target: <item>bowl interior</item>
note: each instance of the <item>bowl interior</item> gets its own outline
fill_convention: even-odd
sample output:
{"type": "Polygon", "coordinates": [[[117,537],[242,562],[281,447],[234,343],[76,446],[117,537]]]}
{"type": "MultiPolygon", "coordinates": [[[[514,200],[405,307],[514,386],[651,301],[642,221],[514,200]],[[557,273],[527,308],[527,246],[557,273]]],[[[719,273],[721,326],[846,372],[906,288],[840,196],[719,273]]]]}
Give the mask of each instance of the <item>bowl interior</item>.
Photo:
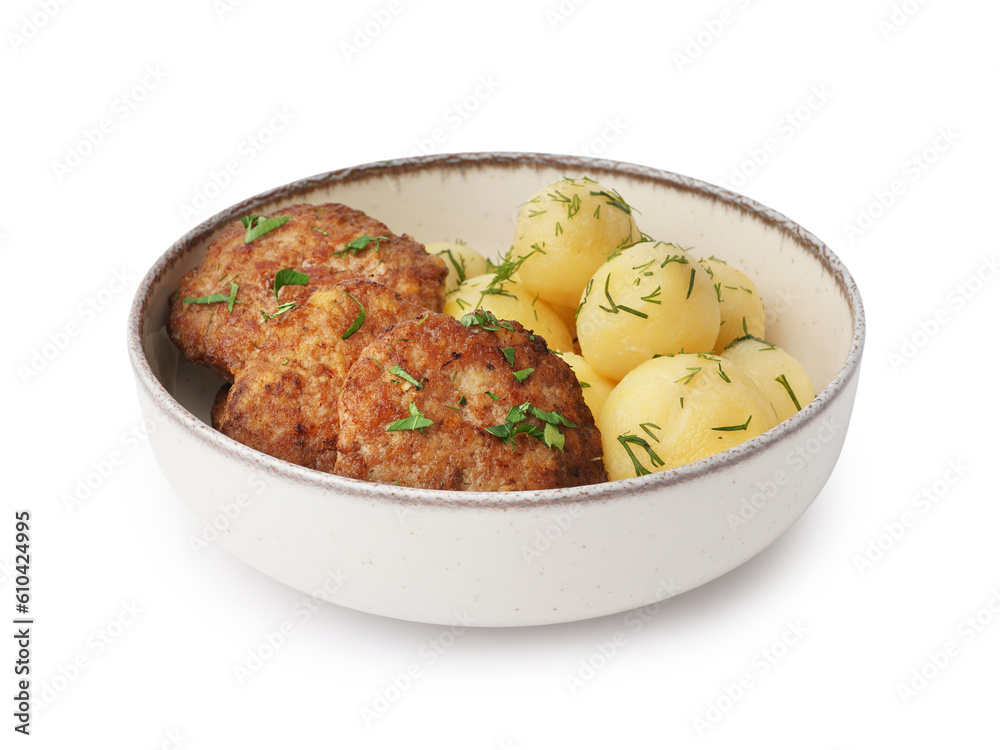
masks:
{"type": "Polygon", "coordinates": [[[222,381],[206,369],[184,361],[166,335],[167,301],[183,274],[202,261],[206,248],[226,223],[250,212],[269,214],[292,202],[341,202],[361,210],[384,222],[396,234],[409,234],[422,243],[460,238],[490,258],[510,247],[518,205],[543,186],[564,176],[589,177],[619,192],[636,211],[640,229],[657,240],[670,241],[689,249],[697,257],[717,256],[746,272],[757,286],[766,304],[767,337],[802,361],[818,393],[829,385],[845,365],[855,337],[857,320],[852,310],[852,281],[836,257],[807,231],[780,215],[741,196],[681,176],[636,166],[568,156],[495,155],[457,155],[375,164],[311,178],[250,199],[213,217],[180,240],[152,274],[142,323],[143,348],[154,375],[182,406],[208,424],[211,402],[222,381]]]}

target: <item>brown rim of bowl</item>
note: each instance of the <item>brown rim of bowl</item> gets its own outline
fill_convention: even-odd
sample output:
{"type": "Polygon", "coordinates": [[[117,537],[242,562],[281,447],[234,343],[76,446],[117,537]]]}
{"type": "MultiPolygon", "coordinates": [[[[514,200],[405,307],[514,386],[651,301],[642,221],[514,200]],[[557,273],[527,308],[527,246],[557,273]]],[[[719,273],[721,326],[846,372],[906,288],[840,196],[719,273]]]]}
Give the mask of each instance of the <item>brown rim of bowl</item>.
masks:
{"type": "Polygon", "coordinates": [[[783,439],[800,431],[817,419],[858,374],[865,338],[865,320],[860,292],[845,266],[826,244],[787,217],[747,197],[697,179],[649,167],[624,162],[554,154],[507,152],[474,152],[402,158],[356,166],[316,175],[255,195],[225,209],[193,228],[169,247],[141,280],[129,311],[127,339],[130,360],[140,385],[170,420],[191,431],[211,449],[296,482],[365,500],[390,500],[409,504],[466,507],[542,507],[654,492],[738,463],[774,448],[783,439]],[[677,468],[644,476],[594,485],[532,491],[498,492],[446,491],[379,484],[342,477],[295,465],[259,452],[228,438],[207,425],[178,403],[153,374],[142,346],[142,324],[151,287],[192,247],[217,231],[218,227],[270,202],[291,200],[331,183],[348,183],[379,177],[442,169],[467,170],[484,166],[512,168],[526,166],[557,167],[569,172],[586,172],[591,175],[626,175],[631,178],[697,194],[747,213],[774,227],[811,252],[836,281],[852,312],[853,338],[847,358],[831,382],[800,412],[764,433],[732,449],[677,468]]]}

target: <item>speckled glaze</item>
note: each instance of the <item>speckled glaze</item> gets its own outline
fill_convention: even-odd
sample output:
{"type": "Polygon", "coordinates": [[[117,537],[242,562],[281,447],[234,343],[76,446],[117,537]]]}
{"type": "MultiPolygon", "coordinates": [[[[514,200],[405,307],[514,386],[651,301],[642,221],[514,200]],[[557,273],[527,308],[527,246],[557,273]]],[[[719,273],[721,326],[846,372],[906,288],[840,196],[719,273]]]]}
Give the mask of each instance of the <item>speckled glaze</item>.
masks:
{"type": "Polygon", "coordinates": [[[705,583],[750,559],[783,533],[815,498],[831,474],[845,439],[857,385],[866,327],[860,295],[845,266],[821,241],[787,218],[747,198],[691,178],[632,164],[545,154],[491,153],[432,156],[375,163],[320,175],[265,192],[221,212],[183,236],[156,263],[139,286],[128,320],[128,347],[143,415],[160,423],[150,440],[165,476],[205,526],[194,546],[219,544],[259,570],[302,591],[350,608],[413,621],[484,626],[519,626],[571,621],[609,614],[658,601],[705,583]],[[640,228],[657,239],[676,242],[700,257],[718,255],[749,273],[766,301],[769,338],[802,360],[819,395],[792,419],[732,450],[674,470],[628,480],[571,489],[508,493],[441,492],[373,484],[316,472],[263,455],[214,431],[208,424],[209,407],[220,382],[210,373],[183,360],[166,335],[167,299],[224,224],[248,213],[266,213],[289,202],[344,202],[425,243],[460,237],[482,253],[496,255],[510,244],[516,205],[538,188],[563,176],[588,176],[619,191],[637,209],[640,228]]]}

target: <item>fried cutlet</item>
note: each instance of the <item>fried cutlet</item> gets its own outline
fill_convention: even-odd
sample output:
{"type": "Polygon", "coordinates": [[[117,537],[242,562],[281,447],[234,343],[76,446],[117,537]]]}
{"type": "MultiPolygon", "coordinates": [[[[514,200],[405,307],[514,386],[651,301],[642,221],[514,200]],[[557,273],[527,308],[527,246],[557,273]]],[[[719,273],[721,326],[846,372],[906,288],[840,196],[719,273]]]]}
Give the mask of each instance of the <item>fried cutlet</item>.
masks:
{"type": "Polygon", "coordinates": [[[386,285],[419,306],[436,311],[442,309],[446,264],[407,235],[395,236],[385,225],[360,211],[338,204],[305,205],[290,205],[270,213],[270,219],[287,218],[287,222],[246,243],[248,228],[240,221],[231,222],[210,245],[202,264],[185,275],[171,301],[168,329],[171,337],[187,359],[208,366],[230,382],[249,356],[262,343],[267,329],[287,313],[293,302],[300,306],[313,293],[348,278],[363,278],[386,285]],[[275,277],[282,269],[293,269],[309,276],[307,284],[283,286],[275,295],[275,277]]]}
{"type": "Polygon", "coordinates": [[[334,470],[338,432],[338,397],[350,368],[368,344],[390,324],[417,317],[426,310],[385,286],[367,280],[349,279],[314,293],[302,304],[268,323],[259,347],[249,353],[232,386],[224,388],[213,409],[213,425],[223,433],[255,449],[289,462],[329,472],[334,470]]]}
{"type": "Polygon", "coordinates": [[[428,313],[418,319],[396,323],[378,335],[351,367],[339,399],[340,432],[335,473],[363,480],[443,490],[506,491],[566,487],[607,481],[600,437],[576,376],[564,360],[549,351],[544,340],[515,322],[499,321],[492,315],[478,311],[460,321],[447,315],[428,313]]]}

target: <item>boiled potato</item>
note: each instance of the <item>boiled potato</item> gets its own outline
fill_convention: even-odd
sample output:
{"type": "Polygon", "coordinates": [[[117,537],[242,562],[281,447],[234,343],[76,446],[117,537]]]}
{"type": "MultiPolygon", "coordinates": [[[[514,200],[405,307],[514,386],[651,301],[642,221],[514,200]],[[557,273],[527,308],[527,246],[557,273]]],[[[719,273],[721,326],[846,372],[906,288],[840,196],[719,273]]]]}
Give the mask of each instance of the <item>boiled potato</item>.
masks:
{"type": "Polygon", "coordinates": [[[778,420],[782,421],[794,415],[816,396],[811,380],[802,365],[787,352],[765,341],[756,338],[746,337],[731,343],[723,353],[724,358],[737,364],[754,380],[774,407],[778,420]]]}
{"type": "Polygon", "coordinates": [[[448,274],[446,278],[446,292],[449,292],[465,280],[487,273],[487,259],[476,251],[460,241],[455,242],[437,242],[424,245],[427,252],[440,257],[444,260],[448,268],[448,274]]]}
{"type": "Polygon", "coordinates": [[[631,209],[618,194],[587,178],[563,180],[544,187],[520,207],[515,228],[513,254],[514,258],[525,258],[520,270],[526,288],[550,303],[574,308],[578,305],[581,293],[593,273],[617,248],[640,240],[641,236],[631,209]]]}
{"type": "Polygon", "coordinates": [[[496,274],[484,274],[466,280],[446,295],[443,312],[458,318],[478,308],[488,310],[503,320],[514,320],[543,337],[550,348],[560,352],[573,352],[572,338],[565,324],[550,306],[538,298],[536,293],[527,290],[517,274],[500,282],[496,274]]]}
{"type": "Polygon", "coordinates": [[[609,395],[596,421],[602,437],[606,469],[612,481],[666,470],[702,459],[737,445],[764,432],[777,424],[771,404],[753,380],[736,365],[723,358],[702,354],[679,354],[648,360],[627,374],[609,395]]]}
{"type": "Polygon", "coordinates": [[[710,351],[717,340],[720,320],[720,306],[711,280],[706,271],[681,248],[670,243],[645,241],[620,251],[600,267],[586,285],[577,317],[577,333],[582,355],[594,370],[612,380],[620,380],[633,368],[657,354],[710,351]]]}
{"type": "Polygon", "coordinates": [[[566,325],[574,345],[573,351],[579,354],[579,349],[576,330],[576,308],[570,308],[554,304],[549,304],[555,312],[556,312],[566,325]]]}
{"type": "Polygon", "coordinates": [[[765,332],[764,307],[761,297],[756,287],[746,274],[714,256],[699,261],[712,280],[720,305],[721,321],[719,333],[713,351],[720,352],[733,340],[748,335],[763,337],[765,332]]]}
{"type": "Polygon", "coordinates": [[[571,352],[559,353],[574,372],[583,390],[583,397],[595,418],[600,412],[608,396],[617,383],[600,375],[590,367],[583,357],[571,352]]]}

